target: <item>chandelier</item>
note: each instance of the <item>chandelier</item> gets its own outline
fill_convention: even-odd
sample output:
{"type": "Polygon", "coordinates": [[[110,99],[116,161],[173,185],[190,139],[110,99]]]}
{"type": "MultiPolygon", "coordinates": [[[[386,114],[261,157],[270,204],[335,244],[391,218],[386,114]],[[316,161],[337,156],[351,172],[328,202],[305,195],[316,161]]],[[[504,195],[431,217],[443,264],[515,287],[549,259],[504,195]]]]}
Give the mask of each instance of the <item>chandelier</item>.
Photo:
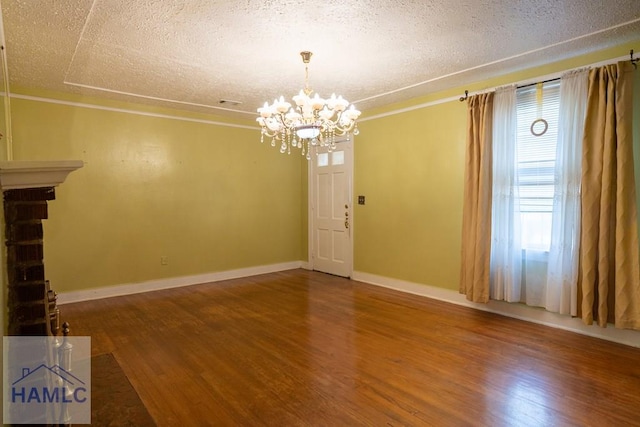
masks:
{"type": "Polygon", "coordinates": [[[310,160],[310,149],[315,146],[327,147],[328,151],[335,149],[335,137],[359,133],[356,121],[361,113],[352,105],[348,108],[349,102],[341,96],[331,95],[330,99],[322,99],[317,92],[312,98],[313,92],[308,83],[308,65],[313,52],[304,51],[300,53],[305,67],[305,87],[297,95],[292,97],[295,107],[281,96],[270,105],[266,101],[263,107],[256,109],[261,116],[256,119],[261,127],[261,143],[266,137],[271,139],[271,146],[275,146],[279,141],[281,153],[291,153],[291,147],[300,148],[303,156],[310,160]]]}

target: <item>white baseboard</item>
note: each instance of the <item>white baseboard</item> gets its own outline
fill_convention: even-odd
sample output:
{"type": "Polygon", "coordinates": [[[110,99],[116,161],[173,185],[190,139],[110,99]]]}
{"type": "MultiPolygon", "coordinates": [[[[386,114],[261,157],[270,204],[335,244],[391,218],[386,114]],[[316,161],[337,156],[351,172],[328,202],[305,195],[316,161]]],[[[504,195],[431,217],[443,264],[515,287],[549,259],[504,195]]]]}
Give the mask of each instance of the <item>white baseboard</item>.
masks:
{"type": "Polygon", "coordinates": [[[312,270],[310,263],[306,261],[301,261],[300,264],[300,268],[307,270],[312,270]]]}
{"type": "Polygon", "coordinates": [[[132,294],[199,284],[246,277],[275,272],[308,267],[308,263],[300,261],[292,262],[252,267],[240,269],[186,276],[154,280],[137,283],[117,285],[92,289],[59,293],[57,303],[61,305],[65,304],[132,294]]]}
{"type": "MultiPolygon", "coordinates": [[[[354,271],[352,275],[353,280],[430,298],[442,301],[532,322],[618,343],[640,348],[640,331],[617,329],[613,327],[603,328],[585,325],[580,319],[554,313],[520,304],[515,304],[498,301],[491,301],[486,304],[469,302],[464,296],[453,290],[354,271]]],[[[304,260],[295,262],[283,263],[195,275],[170,278],[77,291],[58,293],[58,305],[133,294],[220,281],[300,268],[310,270],[310,264],[304,260]]]]}
{"type": "Polygon", "coordinates": [[[493,300],[486,304],[469,302],[465,296],[453,290],[394,279],[362,272],[353,272],[352,278],[355,280],[400,291],[473,308],[548,326],[614,342],[640,348],[640,331],[617,329],[612,326],[602,328],[596,325],[585,325],[580,319],[549,312],[543,309],[531,307],[521,304],[516,304],[493,300]]]}

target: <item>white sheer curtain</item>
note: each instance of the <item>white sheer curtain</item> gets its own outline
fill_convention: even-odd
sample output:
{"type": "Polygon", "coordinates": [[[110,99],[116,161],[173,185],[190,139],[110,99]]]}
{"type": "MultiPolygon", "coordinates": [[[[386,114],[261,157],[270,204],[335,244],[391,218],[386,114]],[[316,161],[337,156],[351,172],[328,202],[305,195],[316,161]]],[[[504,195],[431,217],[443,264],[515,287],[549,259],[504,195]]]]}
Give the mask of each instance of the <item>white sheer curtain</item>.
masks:
{"type": "Polygon", "coordinates": [[[577,316],[577,295],[578,253],[580,222],[580,197],[582,150],[588,90],[588,69],[564,74],[561,79],[560,94],[558,140],[556,153],[555,184],[552,223],[551,244],[549,254],[546,288],[545,306],[546,310],[577,316]]]}
{"type": "Polygon", "coordinates": [[[517,177],[516,127],[517,121],[516,96],[516,86],[497,89],[494,98],[493,147],[492,226],[492,242],[490,264],[490,298],[498,300],[505,300],[509,302],[519,302],[521,298],[521,279],[522,251],[520,241],[520,222],[517,177]]]}
{"type": "Polygon", "coordinates": [[[554,195],[551,225],[550,248],[548,252],[544,249],[524,247],[522,235],[524,224],[521,220],[518,172],[517,125],[518,115],[516,86],[498,89],[494,97],[492,216],[492,241],[490,267],[490,295],[492,299],[513,302],[523,302],[529,305],[543,307],[550,311],[576,315],[577,307],[577,284],[580,211],[581,152],[587,95],[588,71],[566,73],[561,79],[556,154],[554,178],[554,195]]]}

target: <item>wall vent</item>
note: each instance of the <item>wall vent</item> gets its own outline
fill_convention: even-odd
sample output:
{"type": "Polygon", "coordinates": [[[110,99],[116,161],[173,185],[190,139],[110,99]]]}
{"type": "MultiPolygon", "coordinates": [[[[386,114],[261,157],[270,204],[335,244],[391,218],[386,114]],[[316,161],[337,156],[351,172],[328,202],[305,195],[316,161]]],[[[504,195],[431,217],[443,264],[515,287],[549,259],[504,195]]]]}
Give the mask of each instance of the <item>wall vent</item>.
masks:
{"type": "Polygon", "coordinates": [[[231,100],[225,99],[220,99],[218,103],[221,105],[233,106],[237,106],[243,103],[240,101],[231,100]]]}

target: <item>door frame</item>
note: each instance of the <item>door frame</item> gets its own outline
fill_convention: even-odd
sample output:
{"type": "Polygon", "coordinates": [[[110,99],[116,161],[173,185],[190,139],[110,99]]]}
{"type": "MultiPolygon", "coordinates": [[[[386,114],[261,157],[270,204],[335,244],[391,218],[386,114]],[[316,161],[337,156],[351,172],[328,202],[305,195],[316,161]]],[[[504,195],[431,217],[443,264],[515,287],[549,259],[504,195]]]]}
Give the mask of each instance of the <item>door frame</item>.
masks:
{"type": "MultiPolygon", "coordinates": [[[[348,251],[350,259],[349,274],[348,278],[353,277],[354,265],[354,227],[355,219],[353,202],[354,198],[353,194],[354,180],[354,150],[355,146],[354,135],[350,134],[335,138],[335,143],[340,144],[345,142],[349,142],[350,146],[351,155],[347,156],[348,160],[346,164],[349,172],[348,181],[349,209],[349,219],[350,217],[349,230],[350,235],[348,251]]],[[[308,218],[308,264],[310,270],[314,270],[314,249],[313,245],[314,219],[313,200],[315,200],[315,194],[314,175],[316,167],[316,163],[314,159],[318,150],[314,147],[311,154],[312,158],[308,162],[308,192],[307,202],[308,218]]]]}

